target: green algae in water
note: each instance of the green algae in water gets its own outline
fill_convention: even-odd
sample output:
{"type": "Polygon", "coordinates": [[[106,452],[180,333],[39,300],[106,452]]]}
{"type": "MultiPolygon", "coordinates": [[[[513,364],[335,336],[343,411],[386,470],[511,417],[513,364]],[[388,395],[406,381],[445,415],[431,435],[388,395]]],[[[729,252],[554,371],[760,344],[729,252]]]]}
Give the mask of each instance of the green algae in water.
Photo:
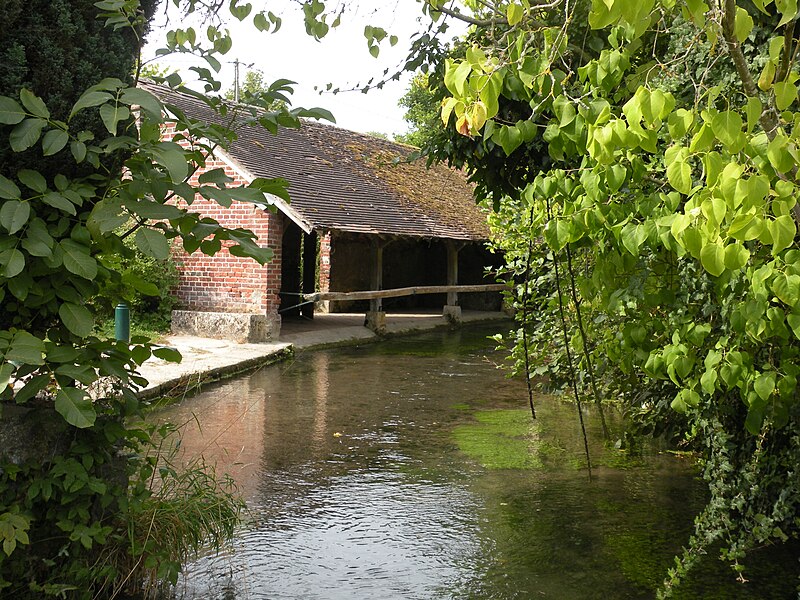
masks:
{"type": "Polygon", "coordinates": [[[539,456],[538,447],[539,425],[531,420],[528,410],[490,410],[476,412],[474,417],[477,422],[458,426],[453,430],[453,436],[460,450],[477,461],[486,469],[540,469],[544,466],[539,456]]]}

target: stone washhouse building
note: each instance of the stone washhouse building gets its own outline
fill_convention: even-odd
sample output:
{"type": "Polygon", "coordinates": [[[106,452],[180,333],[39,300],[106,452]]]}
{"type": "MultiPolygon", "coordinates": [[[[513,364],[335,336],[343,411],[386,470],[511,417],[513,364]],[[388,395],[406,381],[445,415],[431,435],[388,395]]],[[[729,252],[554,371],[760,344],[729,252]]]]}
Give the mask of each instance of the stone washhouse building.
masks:
{"type": "MultiPolygon", "coordinates": [[[[228,209],[198,195],[190,208],[227,226],[251,229],[258,237],[258,243],[274,250],[273,260],[262,266],[251,259],[233,256],[224,248],[214,256],[173,248],[181,279],[175,291],[182,309],[173,313],[173,332],[254,342],[278,339],[282,318],[313,318],[314,312],[359,312],[382,315],[384,310],[429,309],[457,305],[466,309],[499,310],[502,300],[491,271],[503,262],[485,247],[490,234],[484,210],[477,207],[465,174],[439,164],[427,170],[424,160],[402,162],[414,149],[404,145],[306,120],[300,129],[280,128],[276,136],[260,126],[235,127],[238,137],[229,148],[215,150],[204,170],[223,168],[235,185],[246,185],[258,177],[288,179],[291,203],[267,194],[263,206],[235,201],[228,209]],[[327,299],[332,293],[447,285],[494,285],[494,289],[468,293],[415,293],[380,299],[327,299]]],[[[156,84],[145,83],[141,86],[158,96],[168,109],[175,106],[189,117],[212,123],[221,119],[199,99],[156,84]]],[[[164,139],[171,139],[176,132],[165,129],[164,139]]]]}

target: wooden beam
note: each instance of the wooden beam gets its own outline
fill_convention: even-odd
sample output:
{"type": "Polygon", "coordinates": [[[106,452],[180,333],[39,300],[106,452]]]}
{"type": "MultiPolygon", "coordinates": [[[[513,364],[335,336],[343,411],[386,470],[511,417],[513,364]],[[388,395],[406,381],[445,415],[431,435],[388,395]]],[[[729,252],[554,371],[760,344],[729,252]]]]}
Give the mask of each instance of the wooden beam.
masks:
{"type": "MultiPolygon", "coordinates": [[[[457,245],[451,240],[446,240],[447,258],[447,286],[456,286],[458,283],[458,256],[462,245],[457,245]]],[[[458,305],[458,293],[455,291],[448,291],[446,304],[449,306],[454,306],[458,305]]]]}
{"type": "MultiPolygon", "coordinates": [[[[381,240],[375,240],[372,245],[373,247],[373,263],[370,283],[373,289],[377,290],[381,290],[383,282],[383,250],[385,243],[381,240]]],[[[381,295],[370,298],[370,311],[374,313],[378,313],[382,311],[381,295]]]]}
{"type": "Polygon", "coordinates": [[[498,284],[462,285],[446,286],[420,286],[382,290],[347,292],[328,292],[302,295],[305,301],[338,300],[368,300],[398,297],[420,294],[450,293],[489,292],[502,291],[509,288],[507,284],[498,284]]]}

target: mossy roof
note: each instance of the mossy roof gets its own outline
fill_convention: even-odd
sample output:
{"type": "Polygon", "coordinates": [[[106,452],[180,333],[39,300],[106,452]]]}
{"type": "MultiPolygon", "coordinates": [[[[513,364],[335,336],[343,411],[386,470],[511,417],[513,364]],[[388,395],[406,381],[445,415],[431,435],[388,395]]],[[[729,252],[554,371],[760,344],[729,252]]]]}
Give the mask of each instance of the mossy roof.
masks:
{"type": "MultiPolygon", "coordinates": [[[[236,126],[237,138],[227,150],[228,155],[252,177],[280,177],[289,180],[290,208],[315,230],[412,237],[483,241],[490,237],[485,212],[476,205],[472,188],[462,172],[438,164],[426,169],[425,159],[408,160],[414,149],[404,145],[316,122],[304,121],[299,129],[281,128],[275,136],[261,126],[236,126]]],[[[147,83],[144,87],[159,96],[165,104],[176,106],[192,118],[218,122],[220,118],[200,100],[165,87],[147,83]]]]}

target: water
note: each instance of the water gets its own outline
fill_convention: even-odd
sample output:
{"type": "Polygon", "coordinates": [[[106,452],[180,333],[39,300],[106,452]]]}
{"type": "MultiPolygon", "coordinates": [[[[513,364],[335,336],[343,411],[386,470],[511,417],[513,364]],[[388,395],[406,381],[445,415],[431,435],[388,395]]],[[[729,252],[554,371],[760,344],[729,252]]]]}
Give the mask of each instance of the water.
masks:
{"type": "MultiPolygon", "coordinates": [[[[395,340],[379,345],[312,353],[217,386],[160,413],[159,418],[183,424],[181,450],[188,456],[201,455],[235,478],[249,505],[248,522],[223,555],[202,557],[190,564],[177,592],[181,598],[257,599],[381,599],[478,598],[649,599],[690,534],[694,515],[704,503],[704,492],[691,461],[653,448],[636,458],[603,446],[596,416],[587,408],[594,476],[590,483],[582,453],[583,444],[574,405],[549,397],[537,397],[538,421],[531,422],[524,381],[507,379],[497,367],[502,358],[484,338],[498,327],[471,329],[395,340]]],[[[718,560],[708,559],[678,597],[688,598],[794,598],[797,560],[785,552],[756,562],[750,583],[741,586],[718,560]]]]}

